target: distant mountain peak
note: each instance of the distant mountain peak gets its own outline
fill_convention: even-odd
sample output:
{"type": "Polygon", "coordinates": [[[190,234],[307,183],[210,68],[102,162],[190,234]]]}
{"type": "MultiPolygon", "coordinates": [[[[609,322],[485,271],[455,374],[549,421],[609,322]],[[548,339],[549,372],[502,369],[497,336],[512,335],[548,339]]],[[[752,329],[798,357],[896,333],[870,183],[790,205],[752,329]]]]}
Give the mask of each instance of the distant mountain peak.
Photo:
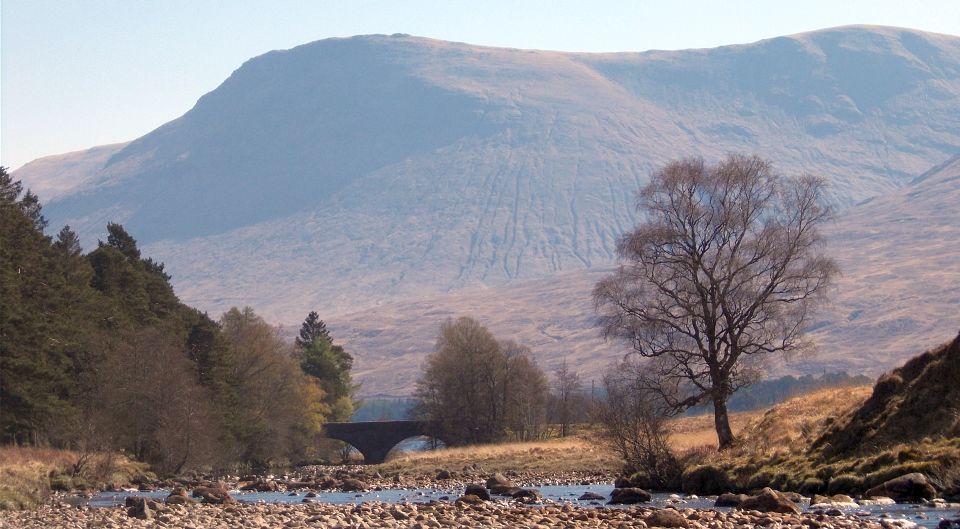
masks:
{"type": "MultiPolygon", "coordinates": [[[[502,289],[535,281],[546,290],[553,279],[613,266],[617,239],[636,222],[635,193],[652,170],[671,159],[694,154],[715,160],[729,152],[759,153],[786,174],[815,173],[829,178],[834,204],[845,208],[871,198],[896,212],[910,199],[932,200],[948,194],[922,186],[906,189],[914,178],[960,151],[960,38],[899,28],[848,26],[711,49],[609,53],[571,53],[486,47],[401,35],[369,35],[323,40],[251,58],[184,115],[129,143],[34,161],[14,173],[47,200],[45,212],[54,227],[69,222],[89,245],[101,238],[107,221],[122,222],[152,256],[166,263],[182,298],[212,312],[247,303],[275,321],[298,322],[309,309],[335,315],[406,300],[502,289]]],[[[586,311],[572,301],[557,310],[586,311]]],[[[895,231],[895,218],[875,230],[895,231]]]]}

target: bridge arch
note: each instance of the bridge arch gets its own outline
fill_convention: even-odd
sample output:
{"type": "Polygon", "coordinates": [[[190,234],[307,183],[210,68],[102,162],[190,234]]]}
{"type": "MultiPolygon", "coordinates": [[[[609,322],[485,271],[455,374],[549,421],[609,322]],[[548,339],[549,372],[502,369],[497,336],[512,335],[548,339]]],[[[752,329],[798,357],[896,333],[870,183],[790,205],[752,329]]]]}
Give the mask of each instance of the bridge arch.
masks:
{"type": "Polygon", "coordinates": [[[364,457],[365,464],[375,464],[384,462],[388,454],[396,445],[409,438],[423,436],[433,436],[428,424],[418,421],[369,421],[365,422],[335,423],[327,423],[324,428],[326,437],[346,442],[358,450],[364,457]]]}

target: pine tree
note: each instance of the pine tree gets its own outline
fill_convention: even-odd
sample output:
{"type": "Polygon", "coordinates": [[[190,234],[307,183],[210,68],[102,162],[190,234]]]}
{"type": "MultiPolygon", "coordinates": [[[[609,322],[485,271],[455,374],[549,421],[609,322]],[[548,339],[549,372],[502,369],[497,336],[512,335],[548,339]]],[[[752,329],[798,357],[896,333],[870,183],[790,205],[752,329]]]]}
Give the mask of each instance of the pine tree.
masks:
{"type": "Polygon", "coordinates": [[[70,257],[76,257],[82,254],[82,248],[77,234],[73,232],[69,225],[65,225],[58,233],[54,246],[64,253],[66,255],[70,257]]]}
{"type": "Polygon", "coordinates": [[[323,339],[332,344],[332,339],[326,327],[325,322],[319,319],[319,315],[315,311],[311,311],[302,324],[299,334],[295,341],[298,348],[302,350],[306,350],[310,348],[316,340],[323,339]]]}
{"type": "MultiPolygon", "coordinates": [[[[139,262],[141,254],[135,239],[127,233],[121,224],[110,222],[107,224],[108,236],[106,244],[118,250],[131,262],[139,262]]],[[[99,245],[104,246],[102,240],[99,245]]]]}
{"type": "Polygon", "coordinates": [[[42,233],[49,223],[42,214],[42,208],[38,196],[28,189],[20,201],[20,206],[26,216],[34,225],[37,230],[42,233]]]}
{"type": "Polygon", "coordinates": [[[0,206],[8,206],[16,203],[22,191],[22,183],[18,180],[14,180],[12,176],[7,171],[6,167],[0,166],[0,206]]]}
{"type": "Polygon", "coordinates": [[[341,346],[333,344],[331,336],[324,323],[315,311],[311,311],[303,323],[296,344],[301,356],[301,368],[304,373],[315,378],[325,394],[325,402],[331,410],[331,420],[348,420],[353,413],[354,405],[352,398],[355,389],[351,374],[353,359],[341,346]]]}

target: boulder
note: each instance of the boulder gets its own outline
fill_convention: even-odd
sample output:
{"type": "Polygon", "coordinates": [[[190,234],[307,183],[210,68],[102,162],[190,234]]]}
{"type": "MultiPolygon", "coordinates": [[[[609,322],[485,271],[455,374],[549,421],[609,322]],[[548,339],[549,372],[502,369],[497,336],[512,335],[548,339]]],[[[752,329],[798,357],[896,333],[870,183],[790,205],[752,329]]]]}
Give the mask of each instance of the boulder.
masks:
{"type": "Polygon", "coordinates": [[[672,509],[661,509],[655,511],[645,518],[646,524],[650,527],[677,528],[686,528],[690,527],[689,522],[678,512],[672,509]]]}
{"type": "Polygon", "coordinates": [[[192,498],[185,496],[176,495],[172,495],[165,498],[164,502],[169,505],[183,505],[194,504],[198,502],[192,498]]]}
{"type": "Polygon", "coordinates": [[[933,499],[936,495],[936,490],[927,477],[921,473],[910,473],[887,481],[880,485],[872,488],[865,492],[864,497],[883,496],[889,497],[900,503],[916,502],[933,499]]]}
{"type": "Polygon", "coordinates": [[[487,479],[486,486],[492,494],[507,496],[510,496],[521,489],[516,484],[502,474],[498,473],[495,473],[487,479]]]}
{"type": "Polygon", "coordinates": [[[850,496],[839,494],[835,495],[831,496],[814,495],[810,503],[812,507],[847,507],[851,508],[859,506],[850,496]]]}
{"type": "Polygon", "coordinates": [[[239,490],[244,491],[271,492],[275,492],[279,490],[279,486],[275,481],[265,480],[260,480],[253,482],[249,482],[241,484],[238,482],[239,490]]]}
{"type": "Polygon", "coordinates": [[[789,500],[797,504],[805,502],[808,498],[800,494],[795,492],[787,491],[777,491],[780,495],[789,500]]]}
{"type": "Polygon", "coordinates": [[[649,502],[651,499],[651,494],[643,489],[632,487],[628,487],[626,488],[616,488],[612,491],[608,504],[633,504],[645,502],[649,502]]]}
{"type": "Polygon", "coordinates": [[[144,520],[149,520],[154,518],[154,512],[146,497],[127,497],[126,502],[129,506],[127,512],[128,516],[144,520]]]}
{"type": "Polygon", "coordinates": [[[725,493],[718,496],[715,502],[715,507],[737,507],[745,500],[750,497],[747,494],[741,494],[725,493]]]}
{"type": "Polygon", "coordinates": [[[493,489],[494,487],[509,488],[516,487],[516,484],[502,474],[500,473],[495,473],[487,479],[485,484],[487,489],[493,489]]]}
{"type": "Polygon", "coordinates": [[[607,499],[604,496],[597,493],[588,491],[581,495],[577,500],[584,501],[598,501],[607,499]]]}
{"type": "Polygon", "coordinates": [[[772,512],[788,514],[798,514],[802,511],[797,505],[781,493],[768,487],[763,489],[759,494],[747,498],[740,503],[739,508],[743,510],[753,510],[763,512],[772,512]]]}
{"type": "Polygon", "coordinates": [[[165,498],[164,503],[172,505],[181,505],[198,503],[196,501],[188,496],[186,489],[178,487],[171,490],[170,494],[165,498]]]}
{"type": "Polygon", "coordinates": [[[481,498],[475,495],[471,494],[466,494],[457,499],[455,503],[462,504],[479,504],[485,501],[481,498]]]}
{"type": "Polygon", "coordinates": [[[466,486],[464,496],[473,496],[478,498],[479,500],[486,501],[490,500],[490,494],[484,486],[476,484],[471,484],[466,486]]]}
{"type": "Polygon", "coordinates": [[[872,505],[893,505],[897,503],[891,498],[887,497],[880,496],[878,497],[861,498],[857,504],[865,506],[872,505]]]}
{"type": "Polygon", "coordinates": [[[367,490],[367,485],[363,482],[358,479],[354,478],[347,478],[342,481],[340,485],[341,490],[348,492],[359,492],[367,490]]]}
{"type": "Polygon", "coordinates": [[[436,478],[438,480],[442,480],[451,479],[452,475],[450,471],[446,470],[441,470],[437,473],[436,478]]]}
{"type": "Polygon", "coordinates": [[[222,504],[235,503],[236,500],[231,496],[229,494],[225,488],[221,487],[217,488],[211,487],[201,487],[203,486],[194,488],[191,495],[195,498],[200,498],[202,503],[211,504],[222,504]]]}
{"type": "Polygon", "coordinates": [[[520,489],[512,494],[512,498],[515,500],[521,501],[525,503],[537,503],[542,501],[542,495],[539,490],[535,489],[520,489]]]}

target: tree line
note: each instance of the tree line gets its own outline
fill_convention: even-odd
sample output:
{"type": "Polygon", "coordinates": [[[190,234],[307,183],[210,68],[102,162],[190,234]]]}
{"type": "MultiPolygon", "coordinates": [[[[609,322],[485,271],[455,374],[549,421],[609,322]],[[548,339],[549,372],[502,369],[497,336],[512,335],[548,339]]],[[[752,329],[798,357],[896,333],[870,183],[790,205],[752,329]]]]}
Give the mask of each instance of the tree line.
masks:
{"type": "Polygon", "coordinates": [[[315,311],[308,316],[294,345],[285,341],[276,329],[248,307],[231,309],[217,319],[178,301],[162,263],[143,257],[134,238],[119,224],[109,223],[107,240],[85,254],[77,234],[66,226],[50,237],[38,198],[0,166],[0,432],[3,442],[61,447],[84,451],[122,450],[168,474],[199,467],[262,466],[279,461],[297,461],[317,457],[318,438],[325,421],[348,420],[353,411],[352,358],[332,338],[315,311]]]}
{"type": "Polygon", "coordinates": [[[561,436],[569,435],[571,425],[586,420],[589,404],[578,375],[563,361],[556,370],[552,382],[538,365],[527,347],[510,340],[498,340],[492,332],[473,318],[461,317],[441,324],[435,348],[427,358],[415,391],[412,416],[430,424],[434,436],[450,446],[513,440],[522,441],[540,439],[551,433],[549,426],[556,425],[561,436]]]}

